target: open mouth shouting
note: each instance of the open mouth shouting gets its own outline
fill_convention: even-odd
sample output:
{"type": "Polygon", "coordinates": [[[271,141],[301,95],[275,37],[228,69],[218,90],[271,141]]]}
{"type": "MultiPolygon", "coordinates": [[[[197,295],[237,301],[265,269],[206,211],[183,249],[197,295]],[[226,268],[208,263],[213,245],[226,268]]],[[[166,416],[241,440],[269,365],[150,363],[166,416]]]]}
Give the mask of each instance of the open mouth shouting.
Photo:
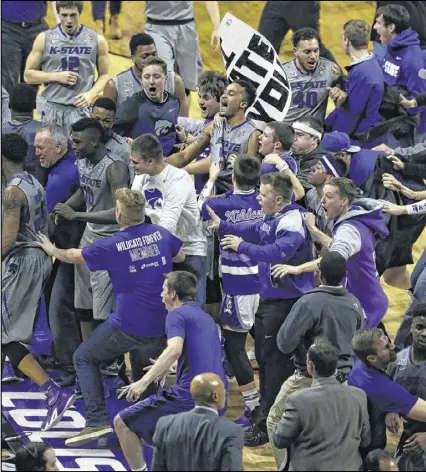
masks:
{"type": "Polygon", "coordinates": [[[228,105],[228,101],[227,97],[222,97],[220,101],[220,113],[221,115],[226,113],[227,111],[228,105]]]}
{"type": "Polygon", "coordinates": [[[149,86],[147,90],[149,96],[153,97],[156,96],[157,92],[157,87],[155,86],[149,86]]]}

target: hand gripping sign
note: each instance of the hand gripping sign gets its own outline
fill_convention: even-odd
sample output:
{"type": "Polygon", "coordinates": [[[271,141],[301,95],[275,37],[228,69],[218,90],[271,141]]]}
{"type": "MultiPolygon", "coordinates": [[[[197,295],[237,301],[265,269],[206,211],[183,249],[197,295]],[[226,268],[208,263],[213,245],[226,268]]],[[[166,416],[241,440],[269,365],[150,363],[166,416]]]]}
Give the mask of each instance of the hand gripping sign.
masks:
{"type": "Polygon", "coordinates": [[[277,53],[267,39],[258,32],[231,14],[226,13],[220,25],[219,31],[220,35],[220,42],[226,73],[231,81],[242,79],[251,82],[256,89],[256,100],[247,112],[247,118],[266,122],[275,121],[283,121],[289,108],[291,100],[290,84],[279,60],[277,53]]]}

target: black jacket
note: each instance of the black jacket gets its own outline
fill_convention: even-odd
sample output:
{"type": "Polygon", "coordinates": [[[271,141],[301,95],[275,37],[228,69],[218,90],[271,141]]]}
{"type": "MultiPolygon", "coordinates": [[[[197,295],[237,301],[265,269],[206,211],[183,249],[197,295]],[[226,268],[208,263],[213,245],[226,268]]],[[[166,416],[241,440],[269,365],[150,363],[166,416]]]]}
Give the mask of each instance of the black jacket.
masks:
{"type": "Polygon", "coordinates": [[[313,188],[311,184],[308,183],[308,176],[312,166],[316,165],[320,158],[325,155],[325,152],[321,144],[308,154],[302,155],[292,154],[293,158],[296,160],[298,168],[297,177],[300,181],[302,185],[305,189],[309,189],[313,188]]]}

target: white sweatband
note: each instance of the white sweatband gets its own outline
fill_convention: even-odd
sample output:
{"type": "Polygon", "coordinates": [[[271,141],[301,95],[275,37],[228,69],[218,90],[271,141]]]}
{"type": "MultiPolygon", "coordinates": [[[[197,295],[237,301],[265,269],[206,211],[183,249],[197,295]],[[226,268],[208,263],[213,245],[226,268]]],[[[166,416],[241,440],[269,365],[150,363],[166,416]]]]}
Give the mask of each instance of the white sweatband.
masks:
{"type": "Polygon", "coordinates": [[[317,137],[320,141],[322,137],[322,134],[318,131],[312,128],[306,124],[305,123],[297,122],[297,121],[292,124],[292,127],[294,130],[303,132],[315,137],[317,137]]]}
{"type": "Polygon", "coordinates": [[[284,171],[285,170],[289,169],[289,167],[286,161],[282,159],[280,163],[276,165],[277,170],[280,172],[284,171]]]}
{"type": "Polygon", "coordinates": [[[408,215],[417,214],[421,214],[426,213],[426,200],[423,200],[416,203],[409,205],[406,206],[407,212],[408,215]]]}

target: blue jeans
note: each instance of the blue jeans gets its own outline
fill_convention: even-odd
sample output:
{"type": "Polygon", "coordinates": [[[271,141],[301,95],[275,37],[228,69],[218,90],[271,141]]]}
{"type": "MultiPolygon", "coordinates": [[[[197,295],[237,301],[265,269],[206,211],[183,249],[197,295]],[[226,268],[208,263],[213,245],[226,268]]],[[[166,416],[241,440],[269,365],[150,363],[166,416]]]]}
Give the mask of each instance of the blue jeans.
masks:
{"type": "MultiPolygon", "coordinates": [[[[94,20],[105,20],[106,1],[92,1],[92,14],[94,20]]],[[[109,1],[110,7],[110,15],[116,15],[120,14],[121,10],[121,6],[122,0],[118,1],[109,1]]]]}
{"type": "Polygon", "coordinates": [[[148,357],[155,359],[159,354],[164,346],[165,340],[165,336],[151,338],[135,336],[130,335],[113,328],[107,320],[93,331],[91,335],[82,343],[74,354],[74,363],[77,375],[81,388],[85,404],[86,414],[86,427],[93,427],[110,424],[110,417],[105,405],[104,392],[100,367],[102,364],[111,362],[120,356],[135,349],[145,349],[148,357]]]}
{"type": "Polygon", "coordinates": [[[410,332],[412,320],[412,314],[411,309],[414,303],[426,302],[426,250],[425,250],[414,268],[410,279],[413,292],[413,299],[405,312],[403,320],[395,337],[395,345],[399,351],[411,345],[411,332],[410,332]]]}
{"type": "Polygon", "coordinates": [[[196,302],[204,309],[206,301],[206,295],[207,273],[207,256],[186,255],[184,262],[180,263],[173,263],[173,271],[182,270],[187,270],[188,265],[192,267],[196,273],[198,281],[196,298],[196,302]]]}

